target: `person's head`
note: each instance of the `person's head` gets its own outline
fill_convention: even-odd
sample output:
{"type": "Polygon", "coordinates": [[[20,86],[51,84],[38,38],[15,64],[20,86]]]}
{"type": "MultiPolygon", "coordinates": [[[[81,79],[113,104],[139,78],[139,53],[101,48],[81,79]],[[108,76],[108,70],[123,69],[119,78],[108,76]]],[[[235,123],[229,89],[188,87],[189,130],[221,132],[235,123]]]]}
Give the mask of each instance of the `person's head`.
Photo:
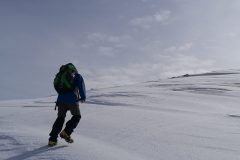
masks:
{"type": "Polygon", "coordinates": [[[78,72],[76,68],[72,63],[67,63],[69,64],[62,65],[60,68],[60,72],[65,72],[66,71],[72,73],[77,73],[78,72]]]}
{"type": "Polygon", "coordinates": [[[72,63],[69,63],[65,65],[67,70],[72,73],[77,73],[78,72],[76,68],[72,63]]]}

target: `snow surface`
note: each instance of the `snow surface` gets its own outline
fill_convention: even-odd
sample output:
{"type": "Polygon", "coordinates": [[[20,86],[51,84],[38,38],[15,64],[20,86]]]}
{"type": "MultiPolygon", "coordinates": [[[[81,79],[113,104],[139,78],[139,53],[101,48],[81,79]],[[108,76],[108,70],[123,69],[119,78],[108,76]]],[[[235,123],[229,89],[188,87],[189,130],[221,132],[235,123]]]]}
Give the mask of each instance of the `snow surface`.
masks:
{"type": "MultiPolygon", "coordinates": [[[[191,75],[170,79],[146,82],[140,84],[95,90],[88,91],[88,98],[87,103],[80,105],[82,117],[79,125],[72,136],[76,142],[72,144],[68,144],[60,138],[57,146],[50,148],[46,146],[48,141],[48,136],[57,113],[54,109],[54,102],[56,98],[54,96],[28,100],[0,101],[0,159],[7,160],[116,160],[240,160],[240,71],[229,71],[211,74],[191,75]]],[[[69,112],[66,120],[71,117],[69,112]]]]}

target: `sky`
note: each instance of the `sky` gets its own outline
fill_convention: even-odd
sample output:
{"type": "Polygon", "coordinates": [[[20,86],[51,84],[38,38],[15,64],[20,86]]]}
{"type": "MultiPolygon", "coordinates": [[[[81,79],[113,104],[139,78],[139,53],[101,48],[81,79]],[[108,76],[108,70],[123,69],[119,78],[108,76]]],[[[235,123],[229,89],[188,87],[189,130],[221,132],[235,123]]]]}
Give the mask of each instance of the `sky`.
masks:
{"type": "Polygon", "coordinates": [[[47,96],[56,94],[52,85],[55,75],[62,64],[71,63],[75,64],[85,81],[87,90],[135,83],[166,78],[183,74],[201,73],[221,69],[240,69],[240,62],[240,20],[240,0],[234,0],[120,0],[7,0],[0,0],[0,7],[0,99],[21,99],[47,96]]]}

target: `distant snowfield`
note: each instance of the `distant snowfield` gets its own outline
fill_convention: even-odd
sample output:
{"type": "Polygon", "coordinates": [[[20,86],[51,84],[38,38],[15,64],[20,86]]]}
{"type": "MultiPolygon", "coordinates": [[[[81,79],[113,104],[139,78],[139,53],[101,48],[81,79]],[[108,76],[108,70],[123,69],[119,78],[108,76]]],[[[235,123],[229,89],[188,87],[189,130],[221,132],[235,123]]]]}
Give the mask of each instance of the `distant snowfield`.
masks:
{"type": "MultiPolygon", "coordinates": [[[[54,102],[57,97],[50,97],[28,100],[0,101],[0,159],[7,160],[116,160],[240,160],[240,71],[234,71],[202,74],[198,75],[191,75],[170,79],[149,82],[133,85],[95,90],[88,91],[88,96],[87,103],[80,105],[82,118],[77,128],[72,136],[75,140],[75,144],[68,144],[60,138],[57,146],[50,148],[46,146],[48,141],[48,136],[57,113],[54,109],[54,102]]],[[[71,117],[69,112],[66,121],[71,117]]]]}

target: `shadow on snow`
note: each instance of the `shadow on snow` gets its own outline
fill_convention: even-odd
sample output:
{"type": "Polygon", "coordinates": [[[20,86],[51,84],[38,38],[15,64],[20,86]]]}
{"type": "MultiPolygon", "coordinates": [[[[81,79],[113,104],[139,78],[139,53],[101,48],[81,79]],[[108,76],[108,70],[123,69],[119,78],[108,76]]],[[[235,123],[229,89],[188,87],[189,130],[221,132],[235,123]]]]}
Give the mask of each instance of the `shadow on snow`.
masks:
{"type": "Polygon", "coordinates": [[[19,155],[15,156],[5,159],[6,160],[22,160],[35,156],[39,154],[44,153],[48,151],[51,151],[67,147],[66,145],[64,146],[59,146],[55,147],[43,146],[34,150],[25,152],[19,155]]]}

